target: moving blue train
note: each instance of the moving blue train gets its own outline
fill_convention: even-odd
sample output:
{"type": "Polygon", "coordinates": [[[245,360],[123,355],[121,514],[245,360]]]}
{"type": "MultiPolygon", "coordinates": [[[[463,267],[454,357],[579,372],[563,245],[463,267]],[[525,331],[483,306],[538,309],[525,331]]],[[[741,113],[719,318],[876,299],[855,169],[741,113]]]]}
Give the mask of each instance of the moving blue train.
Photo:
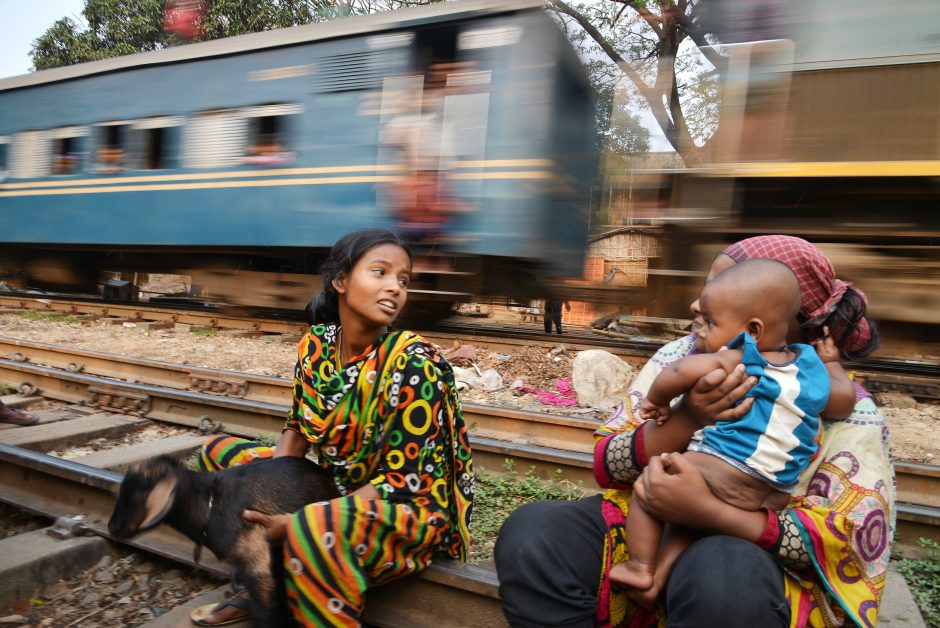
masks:
{"type": "Polygon", "coordinates": [[[462,1],[236,37],[0,79],[0,271],[7,283],[40,287],[94,290],[104,271],[188,274],[215,299],[243,304],[294,308],[305,302],[317,285],[314,276],[325,251],[347,231],[369,227],[395,228],[414,240],[424,269],[415,286],[419,299],[467,300],[470,294],[520,296],[537,292],[540,280],[579,274],[586,241],[588,187],[593,168],[591,88],[576,54],[537,2],[462,1]]]}

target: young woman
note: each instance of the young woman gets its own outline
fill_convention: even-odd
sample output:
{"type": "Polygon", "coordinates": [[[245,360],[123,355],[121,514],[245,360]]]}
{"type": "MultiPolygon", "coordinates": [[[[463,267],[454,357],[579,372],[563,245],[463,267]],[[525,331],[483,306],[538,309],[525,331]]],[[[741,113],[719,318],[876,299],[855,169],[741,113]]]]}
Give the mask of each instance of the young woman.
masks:
{"type": "MultiPolygon", "coordinates": [[[[822,441],[817,455],[800,477],[787,508],[781,512],[741,510],[712,496],[701,473],[678,457],[667,471],[659,455],[684,450],[697,429],[720,420],[737,420],[749,410],[754,398],[739,403],[755,382],[740,365],[730,374],[718,369],[699,380],[662,426],[635,415],[657,375],[676,361],[698,350],[695,334],[668,344],[658,351],[633,381],[626,406],[595,433],[594,472],[606,494],[573,502],[540,501],[520,507],[503,525],[495,550],[504,611],[512,626],[639,626],[651,624],[708,627],[875,625],[893,540],[895,491],[885,418],[868,393],[856,384],[853,413],[844,421],[823,421],[822,441]],[[627,559],[625,529],[630,498],[634,492],[646,511],[662,521],[710,534],[688,547],[676,561],[654,614],[634,607],[624,590],[611,585],[610,566],[627,559]]],[[[831,263],[818,248],[799,238],[776,235],[750,238],[730,246],[713,262],[706,283],[732,265],[751,259],[773,259],[789,266],[800,283],[801,307],[790,328],[789,342],[813,342],[828,330],[843,360],[868,356],[878,345],[877,330],[865,315],[867,302],[860,290],[836,278],[831,263]]],[[[703,324],[698,300],[691,305],[698,326],[703,324]]]]}
{"type": "MultiPolygon", "coordinates": [[[[215,470],[269,456],[303,456],[313,444],[321,465],[330,473],[344,497],[307,506],[296,513],[271,515],[246,510],[244,519],[266,526],[270,539],[283,539],[288,603],[295,621],[308,626],[359,626],[367,588],[425,569],[436,554],[464,560],[468,550],[473,477],[470,447],[451,368],[435,347],[413,333],[389,328],[406,303],[411,266],[410,252],[395,235],[382,229],[349,233],[335,244],[321,271],[324,289],[310,307],[313,323],[309,334],[299,343],[292,408],[275,450],[239,439],[224,436],[206,442],[201,461],[205,470],[215,470]]],[[[193,620],[200,625],[220,625],[246,614],[238,597],[193,620]]]]}

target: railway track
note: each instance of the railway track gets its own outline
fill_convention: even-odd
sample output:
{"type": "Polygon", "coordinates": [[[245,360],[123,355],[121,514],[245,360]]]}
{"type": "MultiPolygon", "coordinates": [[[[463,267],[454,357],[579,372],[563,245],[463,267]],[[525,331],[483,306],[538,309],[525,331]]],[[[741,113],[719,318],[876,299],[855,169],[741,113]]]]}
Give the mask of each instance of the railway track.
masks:
{"type": "MultiPolygon", "coordinates": [[[[37,394],[68,403],[80,404],[95,411],[126,415],[211,431],[223,429],[229,433],[251,437],[279,433],[291,398],[290,382],[282,378],[214,370],[0,337],[0,370],[0,380],[12,385],[22,394],[37,394]]],[[[505,457],[514,457],[524,464],[534,466],[544,478],[560,468],[568,479],[590,486],[593,480],[590,470],[594,419],[538,413],[466,403],[463,408],[473,434],[476,465],[498,471],[505,457]]],[[[897,465],[902,502],[940,509],[940,492],[930,484],[940,478],[940,466],[901,463],[897,465]]]]}
{"type": "MultiPolygon", "coordinates": [[[[188,427],[218,430],[249,437],[279,434],[291,400],[291,382],[283,378],[215,370],[0,337],[0,363],[0,381],[8,382],[25,395],[38,391],[46,397],[103,411],[135,416],[188,427]]],[[[504,457],[514,457],[526,465],[533,465],[544,478],[559,468],[570,481],[592,485],[591,460],[595,419],[464,403],[465,418],[472,427],[475,461],[484,468],[498,470],[504,457]]],[[[940,509],[940,490],[929,485],[940,478],[940,466],[914,463],[896,463],[901,501],[940,509]]]]}
{"type": "MultiPolygon", "coordinates": [[[[18,295],[0,295],[0,312],[12,313],[26,311],[69,316],[79,320],[107,320],[114,323],[127,323],[157,328],[184,325],[213,328],[249,334],[278,334],[293,337],[301,336],[308,328],[305,323],[288,318],[288,312],[273,312],[278,318],[235,316],[210,309],[186,307],[156,307],[142,303],[133,304],[106,302],[96,299],[75,300],[18,295]]],[[[661,340],[641,340],[603,335],[592,330],[572,330],[563,339],[546,337],[537,325],[516,324],[512,326],[487,324],[468,324],[451,321],[445,321],[432,329],[421,331],[425,336],[446,347],[455,341],[468,342],[498,352],[534,345],[549,347],[559,344],[560,339],[571,350],[604,349],[635,365],[641,365],[663,344],[661,340]]],[[[894,391],[925,398],[940,399],[940,365],[932,362],[898,359],[871,359],[847,364],[856,371],[858,380],[872,392],[894,391]]]]}
{"type": "MultiPolygon", "coordinates": [[[[84,512],[93,531],[106,536],[105,524],[113,506],[113,492],[127,463],[162,453],[176,454],[193,449],[205,436],[174,437],[114,452],[102,452],[83,462],[62,460],[34,450],[56,443],[73,443],[94,437],[95,430],[122,430],[151,420],[210,431],[217,429],[243,436],[279,433],[290,398],[290,384],[286,379],[197,368],[5,338],[0,341],[0,378],[25,394],[34,394],[83,407],[85,415],[71,420],[0,430],[0,494],[5,501],[52,518],[84,512]]],[[[593,487],[590,451],[595,420],[465,404],[477,466],[498,473],[505,458],[515,458],[518,469],[533,465],[544,478],[560,469],[566,478],[593,487]]],[[[504,625],[499,609],[496,578],[492,569],[444,562],[419,577],[389,587],[369,598],[373,622],[386,626],[461,625],[504,625]],[[425,600],[402,609],[396,602],[407,588],[408,599],[425,600]],[[440,608],[442,599],[454,617],[442,617],[428,610],[440,608]]],[[[896,465],[899,493],[898,513],[902,547],[911,545],[920,537],[940,538],[940,466],[900,463],[896,465]]],[[[135,541],[137,547],[192,565],[192,543],[169,530],[157,529],[135,541]]],[[[206,557],[201,566],[224,576],[224,566],[206,557]]]]}

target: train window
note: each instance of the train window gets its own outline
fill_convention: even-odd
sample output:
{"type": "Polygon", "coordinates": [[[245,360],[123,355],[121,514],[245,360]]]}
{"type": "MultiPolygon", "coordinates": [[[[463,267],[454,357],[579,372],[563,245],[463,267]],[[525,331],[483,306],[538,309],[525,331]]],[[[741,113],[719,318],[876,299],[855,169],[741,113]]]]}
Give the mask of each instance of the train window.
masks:
{"type": "Polygon", "coordinates": [[[219,168],[239,165],[245,152],[247,121],[238,110],[213,110],[198,114],[190,120],[185,129],[183,151],[183,165],[188,168],[219,168]]]}
{"type": "Polygon", "coordinates": [[[85,151],[85,139],[88,133],[87,129],[80,127],[65,127],[50,131],[52,145],[51,150],[51,174],[56,175],[64,175],[75,174],[80,171],[85,151]]]}
{"type": "Polygon", "coordinates": [[[48,131],[26,131],[15,134],[10,148],[9,159],[10,176],[16,178],[32,178],[48,176],[51,170],[51,137],[48,131]]]}
{"type": "Polygon", "coordinates": [[[113,173],[122,171],[127,168],[128,156],[127,144],[130,124],[126,122],[116,122],[99,125],[96,130],[96,143],[97,149],[95,157],[95,165],[94,170],[99,173],[113,173]]]}
{"type": "Polygon", "coordinates": [[[166,169],[176,167],[174,156],[178,154],[179,132],[182,125],[182,119],[177,117],[162,116],[145,119],[131,124],[129,143],[133,167],[144,170],[166,169]]]}
{"type": "Polygon", "coordinates": [[[288,104],[274,104],[248,108],[242,113],[248,120],[248,139],[242,163],[247,165],[266,166],[278,166],[293,163],[295,155],[290,149],[291,138],[295,135],[291,130],[296,128],[295,117],[304,111],[301,106],[288,104]]]}

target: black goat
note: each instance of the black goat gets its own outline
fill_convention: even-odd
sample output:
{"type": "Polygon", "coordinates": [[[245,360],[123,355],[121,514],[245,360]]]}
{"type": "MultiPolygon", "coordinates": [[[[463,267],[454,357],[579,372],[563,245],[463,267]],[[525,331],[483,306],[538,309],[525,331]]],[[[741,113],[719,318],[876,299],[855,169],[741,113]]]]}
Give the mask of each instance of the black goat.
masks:
{"type": "Polygon", "coordinates": [[[203,544],[232,567],[234,580],[247,587],[251,596],[251,613],[256,625],[283,625],[286,614],[281,551],[268,542],[263,526],[243,521],[242,514],[246,508],[269,514],[294,512],[308,504],[339,497],[337,488],[325,471],[307,458],[283,457],[261,460],[213,473],[200,473],[189,470],[171,458],[160,457],[132,467],[123,479],[115,508],[108,525],[109,531],[115,539],[129,538],[162,522],[178,530],[196,543],[195,557],[197,561],[203,544]]]}

